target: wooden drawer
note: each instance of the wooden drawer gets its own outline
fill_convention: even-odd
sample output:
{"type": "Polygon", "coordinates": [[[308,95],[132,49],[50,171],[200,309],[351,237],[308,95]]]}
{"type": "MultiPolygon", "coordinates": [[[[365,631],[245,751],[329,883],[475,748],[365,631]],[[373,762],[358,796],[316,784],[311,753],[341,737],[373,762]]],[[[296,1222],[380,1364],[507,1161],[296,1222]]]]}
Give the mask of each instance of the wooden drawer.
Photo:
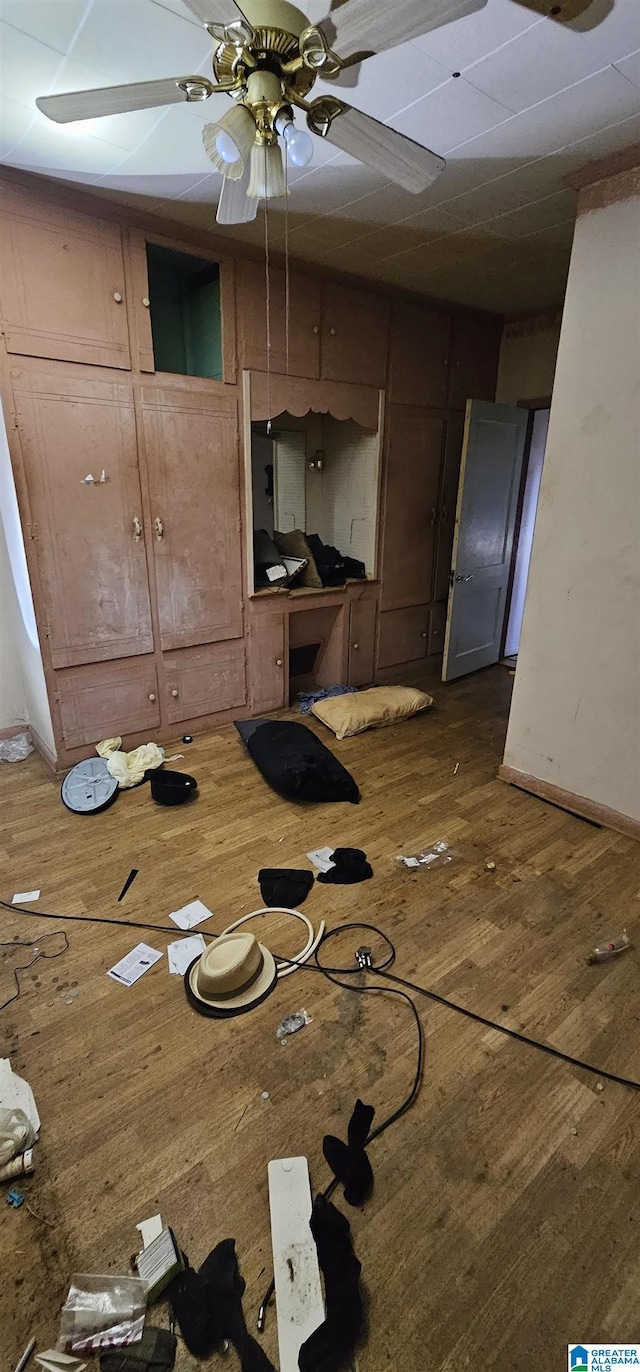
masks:
{"type": "Polygon", "coordinates": [[[243,706],[247,699],[245,657],[244,642],[236,640],[168,653],[164,657],[164,665],[166,688],[166,717],[170,724],[243,706]]]}
{"type": "Polygon", "coordinates": [[[423,659],[427,654],[430,612],[428,606],[419,606],[382,613],[379,619],[378,668],[384,668],[407,662],[423,659]]]}
{"type": "Polygon", "coordinates": [[[348,685],[364,686],[372,683],[374,672],[376,601],[364,599],[351,603],[350,614],[348,685]]]}
{"type": "Polygon", "coordinates": [[[103,739],[119,735],[123,736],[145,730],[152,734],[160,724],[157,677],[154,657],[97,664],[56,672],[55,693],[59,705],[64,742],[68,749],[96,743],[103,739]]]}

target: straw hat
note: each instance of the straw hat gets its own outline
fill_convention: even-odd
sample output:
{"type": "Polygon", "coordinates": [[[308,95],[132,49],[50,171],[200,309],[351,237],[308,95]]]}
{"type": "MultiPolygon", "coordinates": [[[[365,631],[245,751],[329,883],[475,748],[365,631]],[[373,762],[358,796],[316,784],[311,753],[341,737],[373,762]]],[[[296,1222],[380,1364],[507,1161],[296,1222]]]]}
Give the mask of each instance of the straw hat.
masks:
{"type": "Polygon", "coordinates": [[[272,991],[277,979],[277,970],[273,954],[249,932],[238,932],[218,937],[186,970],[184,981],[187,998],[195,1010],[204,1015],[215,1017],[230,1017],[247,1011],[258,1005],[272,991]]]}

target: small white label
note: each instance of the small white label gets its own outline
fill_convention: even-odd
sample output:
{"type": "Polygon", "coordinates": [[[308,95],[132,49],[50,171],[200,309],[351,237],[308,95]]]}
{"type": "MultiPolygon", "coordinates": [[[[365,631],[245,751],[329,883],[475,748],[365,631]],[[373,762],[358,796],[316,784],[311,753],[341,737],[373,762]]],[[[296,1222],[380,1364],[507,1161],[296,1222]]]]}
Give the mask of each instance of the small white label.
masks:
{"type": "Polygon", "coordinates": [[[109,976],[125,986],[130,987],[152,966],[163,956],[162,952],[156,950],[144,943],[139,943],[135,948],[108,971],[109,976]]]}
{"type": "Polygon", "coordinates": [[[38,900],[41,893],[39,889],[27,892],[15,893],[12,899],[12,904],[31,903],[38,900]]]}
{"type": "Polygon", "coordinates": [[[276,564],[267,568],[267,577],[269,581],[275,581],[287,575],[287,568],[282,564],[276,564]]]}

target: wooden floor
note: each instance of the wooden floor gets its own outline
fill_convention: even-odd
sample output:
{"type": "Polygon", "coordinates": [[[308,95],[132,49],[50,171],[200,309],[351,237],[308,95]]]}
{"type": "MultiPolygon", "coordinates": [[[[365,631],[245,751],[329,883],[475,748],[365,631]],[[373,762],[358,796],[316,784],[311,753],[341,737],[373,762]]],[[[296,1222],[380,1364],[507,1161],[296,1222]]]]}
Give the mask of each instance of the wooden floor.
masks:
{"type": "MultiPolygon", "coordinates": [[[[640,951],[603,967],[587,967],[583,957],[598,938],[639,923],[640,851],[633,842],[585,823],[498,781],[512,677],[501,667],[437,691],[433,714],[334,745],[362,789],[362,804],[299,809],[280,800],[263,784],[231,728],[194,740],[182,765],[197,776],[201,797],[187,809],[155,807],[146,787],[120,795],[112,809],[94,818],[74,817],[60,804],[59,787],[38,757],[0,770],[2,896],[40,887],[42,909],[167,923],[167,913],[197,895],[214,910],[213,931],[262,904],[255,876],[261,865],[306,865],[305,850],[326,844],[362,846],[373,864],[374,880],[355,887],[315,886],[303,909],[332,928],[355,918],[378,924],[397,944],[396,970],[470,1007],[619,1073],[640,1078],[640,951]],[[456,844],[455,864],[414,876],[398,867],[395,856],[442,837],[456,844]],[[131,866],[141,872],[121,906],[116,899],[131,866]]],[[[273,1156],[306,1153],[316,1188],[329,1180],[321,1149],[324,1132],[344,1133],[356,1095],[375,1105],[379,1120],[404,1097],[414,1068],[414,1031],[407,1008],[390,997],[358,997],[302,971],[283,981],[259,1010],[230,1022],[201,1019],[187,1006],[180,978],[168,976],[166,956],[132,990],[119,987],[105,972],[141,938],[165,950],[166,936],[95,925],[56,924],[2,911],[2,939],[34,938],[66,928],[70,950],[23,975],[21,998],[0,1014],[1,1050],[34,1087],[43,1123],[35,1176],[22,1185],[33,1212],[0,1208],[0,1339],[8,1369],[33,1333],[42,1349],[56,1339],[57,1315],[72,1272],[126,1270],[140,1220],[159,1209],[196,1265],[222,1237],[234,1236],[247,1287],[244,1306],[251,1326],[271,1266],[266,1164],[273,1156]],[[314,1022],[282,1047],[274,1034],[281,1017],[304,1006],[314,1022]]],[[[566,1368],[566,1343],[640,1340],[640,1094],[597,1080],[421,999],[427,1054],[422,1092],[411,1113],[371,1146],[375,1191],[361,1211],[348,1210],[368,1302],[368,1333],[358,1352],[360,1372],[517,1372],[566,1368]]],[[[299,936],[276,920],[260,932],[276,952],[295,952],[299,936]]],[[[0,951],[0,1001],[12,993],[11,968],[30,953],[0,951]]],[[[332,947],[347,962],[362,939],[347,932],[332,947]]],[[[276,1323],[272,1308],[263,1340],[276,1361],[276,1323]]],[[[180,1344],[178,1369],[197,1366],[180,1344]]],[[[237,1368],[234,1356],[210,1365],[237,1368]]]]}

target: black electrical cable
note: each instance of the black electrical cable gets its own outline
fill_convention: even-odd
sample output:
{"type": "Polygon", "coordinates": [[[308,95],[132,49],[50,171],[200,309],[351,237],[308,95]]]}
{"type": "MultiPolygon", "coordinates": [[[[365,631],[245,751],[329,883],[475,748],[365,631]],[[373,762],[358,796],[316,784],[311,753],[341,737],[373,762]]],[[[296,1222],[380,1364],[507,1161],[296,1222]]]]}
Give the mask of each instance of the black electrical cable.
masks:
{"type": "Polygon", "coordinates": [[[42,958],[48,960],[54,959],[60,956],[70,948],[67,936],[63,930],[55,932],[30,941],[22,941],[14,940],[0,943],[0,948],[14,949],[19,948],[34,948],[35,956],[28,963],[11,969],[16,983],[16,992],[0,1005],[1,1011],[20,997],[22,989],[18,973],[29,969],[42,958]],[[44,940],[59,937],[64,938],[64,946],[54,953],[48,953],[40,950],[37,945],[41,944],[44,940]]]}
{"type": "MultiPolygon", "coordinates": [[[[103,924],[113,927],[136,928],[172,934],[176,935],[176,926],[160,925],[125,919],[113,919],[89,915],[54,914],[44,911],[31,909],[23,905],[16,906],[0,899],[0,906],[14,914],[24,914],[44,919],[103,924]]],[[[210,937],[218,937],[211,933],[210,937]]],[[[178,929],[178,933],[185,931],[178,929]]]]}

